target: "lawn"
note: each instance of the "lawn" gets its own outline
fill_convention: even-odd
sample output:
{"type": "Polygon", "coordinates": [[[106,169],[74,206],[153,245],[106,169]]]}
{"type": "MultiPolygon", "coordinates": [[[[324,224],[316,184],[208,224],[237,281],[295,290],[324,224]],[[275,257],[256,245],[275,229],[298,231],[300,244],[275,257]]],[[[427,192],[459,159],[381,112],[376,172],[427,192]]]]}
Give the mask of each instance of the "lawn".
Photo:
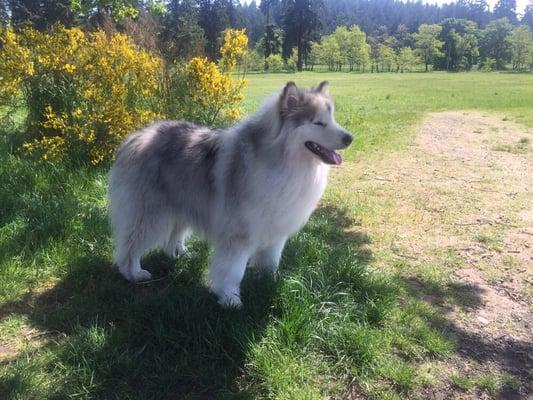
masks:
{"type": "MultiPolygon", "coordinates": [[[[111,266],[112,247],[106,213],[106,171],[51,163],[34,165],[13,151],[13,128],[3,127],[0,139],[0,372],[0,399],[76,398],[109,399],[179,399],[234,398],[319,399],[361,395],[373,399],[419,398],[426,388],[439,383],[439,376],[427,365],[444,365],[455,352],[455,340],[438,309],[422,299],[394,265],[386,254],[372,252],[369,245],[380,240],[363,228],[383,205],[379,198],[362,204],[345,183],[356,180],[356,166],[406,150],[423,116],[428,112],[450,110],[483,110],[496,112],[504,118],[533,127],[533,75],[497,73],[363,74],[309,73],[250,75],[244,106],[248,114],[256,109],[261,99],[291,79],[303,86],[329,80],[339,122],[358,136],[352,147],[343,153],[347,162],[334,173],[326,196],[305,229],[289,241],[283,256],[279,281],[251,275],[245,277],[242,310],[221,310],[201,279],[211,255],[205,242],[193,241],[188,257],[174,261],[155,251],[143,260],[158,280],[148,284],[133,285],[125,282],[111,266]]],[[[421,275],[434,276],[435,265],[418,265],[421,275]]],[[[437,291],[442,281],[432,280],[437,291]]]]}

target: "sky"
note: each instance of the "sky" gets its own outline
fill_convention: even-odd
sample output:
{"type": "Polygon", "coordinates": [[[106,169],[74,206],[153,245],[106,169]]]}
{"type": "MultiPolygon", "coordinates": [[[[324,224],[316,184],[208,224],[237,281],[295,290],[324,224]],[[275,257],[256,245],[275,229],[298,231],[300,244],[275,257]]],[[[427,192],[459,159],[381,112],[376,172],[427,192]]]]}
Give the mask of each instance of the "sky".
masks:
{"type": "MultiPolygon", "coordinates": [[[[517,12],[520,16],[522,14],[528,2],[528,0],[516,0],[517,2],[517,12]]],[[[453,2],[453,0],[421,0],[424,2],[422,3],[434,4],[438,4],[440,5],[453,2]]],[[[486,0],[489,5],[491,10],[493,9],[498,0],[486,0]]],[[[241,3],[249,3],[252,1],[250,0],[241,0],[241,3]]],[[[259,4],[261,0],[256,0],[256,3],[259,4]]]]}

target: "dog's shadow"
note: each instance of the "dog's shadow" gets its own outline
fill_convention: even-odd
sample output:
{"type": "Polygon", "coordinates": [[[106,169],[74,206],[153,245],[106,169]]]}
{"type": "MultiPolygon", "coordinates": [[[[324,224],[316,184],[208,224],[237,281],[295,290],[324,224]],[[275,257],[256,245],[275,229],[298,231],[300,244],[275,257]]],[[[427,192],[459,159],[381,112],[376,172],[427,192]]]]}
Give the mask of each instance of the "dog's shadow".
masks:
{"type": "MultiPolygon", "coordinates": [[[[16,302],[0,307],[0,319],[16,314],[24,314],[44,347],[50,347],[55,357],[46,367],[60,366],[71,375],[68,379],[74,387],[87,379],[80,379],[80,374],[91,374],[92,387],[84,388],[92,398],[114,398],[113,393],[119,392],[133,398],[153,399],[180,398],[218,398],[239,393],[239,398],[253,398],[238,383],[252,346],[261,340],[267,328],[283,311],[276,299],[281,281],[247,272],[242,289],[244,307],[240,310],[223,310],[202,281],[211,253],[204,242],[194,241],[186,257],[172,260],[158,252],[150,255],[142,261],[154,274],[154,281],[143,284],[132,284],[123,280],[107,259],[89,254],[71,260],[60,280],[51,289],[34,291],[16,302]]],[[[318,210],[316,216],[304,232],[288,244],[281,269],[290,274],[294,260],[304,258],[306,235],[321,235],[323,240],[335,240],[342,249],[342,241],[350,241],[353,249],[369,241],[367,237],[342,231],[349,222],[339,209],[327,207],[318,210]]],[[[6,399],[15,397],[20,388],[32,384],[26,381],[22,370],[0,383],[0,394],[6,399]]],[[[368,261],[369,254],[363,251],[359,254],[361,263],[368,261]]],[[[336,251],[330,251],[331,262],[335,263],[336,251]]]]}

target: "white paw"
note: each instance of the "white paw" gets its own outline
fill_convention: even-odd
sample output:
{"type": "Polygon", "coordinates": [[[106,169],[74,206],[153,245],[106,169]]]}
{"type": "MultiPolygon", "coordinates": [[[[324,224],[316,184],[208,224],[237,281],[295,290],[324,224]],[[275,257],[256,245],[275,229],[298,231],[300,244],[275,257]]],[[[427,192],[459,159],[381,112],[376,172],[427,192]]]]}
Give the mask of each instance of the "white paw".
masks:
{"type": "Polygon", "coordinates": [[[271,260],[266,260],[258,258],[252,258],[249,263],[249,267],[253,269],[258,273],[270,275],[274,277],[278,276],[278,264],[271,260]]]}
{"type": "Polygon", "coordinates": [[[228,290],[220,292],[215,290],[211,289],[211,292],[215,294],[218,298],[218,302],[221,306],[225,308],[230,308],[239,309],[243,306],[240,296],[238,287],[233,290],[228,290]]]}
{"type": "Polygon", "coordinates": [[[138,282],[150,280],[152,277],[151,273],[146,270],[142,269],[141,269],[134,271],[130,271],[129,268],[122,268],[122,266],[119,270],[122,276],[126,279],[131,282],[138,282]]]}
{"type": "Polygon", "coordinates": [[[182,242],[177,242],[175,249],[175,252],[176,256],[186,256],[187,254],[187,249],[182,242]]]}
{"type": "Polygon", "coordinates": [[[170,257],[176,257],[183,256],[187,255],[187,250],[185,246],[184,246],[182,242],[177,242],[177,243],[169,245],[164,249],[165,254],[166,254],[170,257]]]}

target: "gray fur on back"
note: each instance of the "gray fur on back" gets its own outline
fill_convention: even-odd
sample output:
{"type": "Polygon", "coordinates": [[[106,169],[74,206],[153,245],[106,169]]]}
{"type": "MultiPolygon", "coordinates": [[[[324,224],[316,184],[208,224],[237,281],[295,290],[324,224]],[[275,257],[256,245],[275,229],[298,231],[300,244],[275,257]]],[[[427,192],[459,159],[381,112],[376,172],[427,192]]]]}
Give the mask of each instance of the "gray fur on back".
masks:
{"type": "Polygon", "coordinates": [[[180,219],[189,220],[200,228],[205,226],[210,216],[211,204],[216,190],[213,172],[217,161],[219,147],[218,138],[218,131],[186,122],[168,121],[159,121],[128,137],[118,150],[115,164],[111,172],[110,181],[111,190],[127,187],[138,208],[147,214],[154,214],[166,210],[177,213],[180,219]],[[189,188],[195,188],[192,194],[189,188]]]}

